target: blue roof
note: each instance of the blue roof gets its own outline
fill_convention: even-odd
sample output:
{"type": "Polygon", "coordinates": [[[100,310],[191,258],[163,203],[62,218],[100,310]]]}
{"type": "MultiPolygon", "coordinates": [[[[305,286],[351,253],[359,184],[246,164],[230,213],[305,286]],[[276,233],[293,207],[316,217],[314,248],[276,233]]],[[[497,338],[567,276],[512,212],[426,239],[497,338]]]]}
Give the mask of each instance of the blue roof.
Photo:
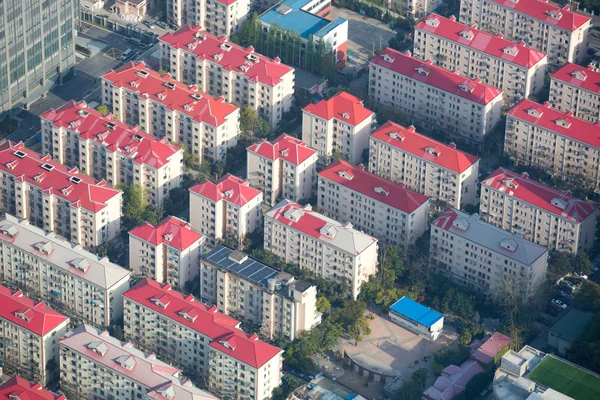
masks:
{"type": "Polygon", "coordinates": [[[418,303],[415,301],[407,297],[403,297],[390,307],[391,310],[416,322],[427,327],[430,327],[444,316],[442,314],[418,303]]]}
{"type": "Polygon", "coordinates": [[[229,258],[230,254],[235,251],[220,244],[215,249],[205,254],[202,258],[243,277],[263,287],[267,287],[269,279],[275,278],[278,274],[280,272],[258,261],[248,257],[243,263],[239,264],[229,258]]]}
{"type": "Polygon", "coordinates": [[[310,35],[313,35],[318,32],[323,35],[346,20],[340,19],[333,22],[301,9],[312,0],[284,0],[262,14],[259,18],[259,20],[270,25],[277,25],[287,31],[292,31],[298,34],[304,39],[308,39],[310,35]],[[291,10],[285,14],[276,11],[282,6],[288,6],[291,10]],[[330,28],[328,25],[332,25],[330,28]]]}

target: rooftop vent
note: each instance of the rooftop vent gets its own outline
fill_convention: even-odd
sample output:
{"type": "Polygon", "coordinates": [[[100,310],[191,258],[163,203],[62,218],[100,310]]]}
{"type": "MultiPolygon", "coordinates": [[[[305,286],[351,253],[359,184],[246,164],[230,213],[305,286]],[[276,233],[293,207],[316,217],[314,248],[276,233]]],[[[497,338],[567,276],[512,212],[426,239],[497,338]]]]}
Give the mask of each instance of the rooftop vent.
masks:
{"type": "Polygon", "coordinates": [[[28,308],[24,308],[24,309],[17,310],[15,313],[15,316],[27,322],[30,322],[34,315],[32,310],[28,308]]]}
{"type": "Polygon", "coordinates": [[[147,71],[141,70],[137,72],[137,75],[143,78],[145,78],[149,76],[149,73],[147,71]]]}
{"type": "Polygon", "coordinates": [[[34,248],[44,254],[49,255],[53,252],[54,248],[54,246],[49,242],[39,242],[34,245],[34,248]]]}
{"type": "Polygon", "coordinates": [[[166,98],[166,94],[163,92],[161,92],[157,94],[158,99],[161,100],[165,100],[166,98]]]}
{"type": "Polygon", "coordinates": [[[327,224],[320,229],[320,234],[330,238],[333,239],[335,238],[337,234],[337,230],[333,225],[327,224]]]}
{"type": "Polygon", "coordinates": [[[89,111],[81,109],[81,110],[78,111],[78,115],[84,118],[88,116],[89,115],[89,111]]]}
{"type": "Polygon", "coordinates": [[[170,302],[169,297],[165,295],[160,295],[162,296],[153,297],[151,300],[154,304],[164,309],[166,309],[168,305],[170,302]]]}
{"type": "Polygon", "coordinates": [[[17,157],[21,159],[23,159],[26,155],[26,153],[20,150],[18,150],[13,153],[16,157],[17,157]]]}
{"type": "Polygon", "coordinates": [[[512,252],[516,251],[518,245],[516,241],[512,239],[502,239],[500,243],[500,247],[501,247],[512,252]]]}
{"type": "Polygon", "coordinates": [[[12,225],[3,225],[1,226],[0,227],[0,232],[9,237],[14,238],[18,233],[18,229],[16,226],[12,225]]]}
{"type": "Polygon", "coordinates": [[[470,82],[467,82],[460,84],[459,87],[462,91],[470,93],[474,92],[475,84],[470,82]]]}
{"type": "Polygon", "coordinates": [[[105,126],[109,129],[111,130],[115,130],[117,126],[118,125],[114,122],[107,122],[105,126]]]}
{"type": "Polygon", "coordinates": [[[164,86],[171,90],[175,89],[175,83],[171,82],[165,82],[164,86]]]}
{"type": "Polygon", "coordinates": [[[291,220],[295,222],[298,222],[300,218],[301,218],[303,214],[302,210],[296,208],[292,208],[287,211],[284,215],[285,218],[291,220]]]}
{"type": "Polygon", "coordinates": [[[551,200],[551,204],[556,207],[562,210],[563,210],[566,208],[566,204],[565,200],[558,198],[554,198],[551,200]]]}
{"type": "Polygon", "coordinates": [[[95,341],[88,344],[87,348],[91,350],[97,354],[104,356],[108,350],[108,347],[104,342],[100,341],[95,341]]]}
{"type": "Polygon", "coordinates": [[[349,114],[347,112],[343,112],[342,115],[343,118],[347,119],[349,118],[349,114]]]}
{"type": "Polygon", "coordinates": [[[184,107],[185,111],[190,112],[194,109],[193,105],[189,104],[185,104],[184,107]]]}
{"type": "Polygon", "coordinates": [[[577,79],[583,81],[587,78],[587,74],[585,71],[581,70],[577,71],[576,70],[573,74],[572,72],[572,76],[577,79]]]}
{"type": "Polygon", "coordinates": [[[254,54],[248,54],[246,57],[246,58],[254,63],[258,63],[260,61],[259,57],[254,54]]]}
{"type": "Polygon", "coordinates": [[[469,40],[469,41],[473,39],[474,37],[474,33],[470,30],[467,30],[460,32],[460,36],[465,39],[469,40]]]}
{"type": "Polygon", "coordinates": [[[172,384],[167,385],[157,389],[157,392],[167,399],[171,400],[175,397],[175,393],[172,384]]]}
{"type": "Polygon", "coordinates": [[[556,121],[557,125],[558,125],[564,128],[570,128],[571,124],[571,120],[569,119],[559,119],[556,121]]]}
{"type": "Polygon", "coordinates": [[[129,370],[132,370],[136,363],[134,357],[130,355],[125,355],[118,357],[115,361],[120,365],[125,368],[129,370]]]}
{"type": "Polygon", "coordinates": [[[69,181],[75,184],[77,184],[81,183],[82,179],[78,177],[74,176],[70,176],[72,177],[69,177],[69,181]]]}
{"type": "Polygon", "coordinates": [[[437,27],[438,27],[440,22],[439,19],[434,17],[435,18],[430,18],[426,20],[426,24],[430,26],[437,27]]]}
{"type": "Polygon", "coordinates": [[[406,136],[403,133],[399,132],[391,132],[390,135],[391,138],[394,139],[402,141],[405,140],[406,136]]]}
{"type": "Polygon", "coordinates": [[[233,46],[227,43],[222,43],[220,46],[221,49],[228,52],[229,51],[231,50],[232,47],[233,46]]]}
{"type": "Polygon", "coordinates": [[[468,221],[464,218],[457,218],[453,221],[452,226],[463,231],[466,231],[469,227],[470,225],[468,221]]]}
{"type": "Polygon", "coordinates": [[[559,20],[561,19],[563,15],[561,11],[557,10],[551,10],[547,12],[547,15],[554,19],[559,20]]]}
{"type": "Polygon", "coordinates": [[[384,61],[389,62],[393,62],[396,60],[389,55],[387,54],[382,54],[382,56],[380,57],[382,57],[384,61]]]}
{"type": "Polygon", "coordinates": [[[134,141],[141,142],[143,140],[143,136],[142,136],[138,134],[134,134],[133,136],[132,134],[132,138],[134,141]]]}
{"type": "Polygon", "coordinates": [[[374,191],[379,194],[383,194],[384,196],[388,196],[390,194],[389,190],[384,189],[383,187],[378,186],[374,188],[374,191]]]}
{"type": "Polygon", "coordinates": [[[48,171],[52,171],[54,168],[54,166],[50,164],[46,163],[45,163],[41,165],[41,168],[48,171]]]}
{"type": "Polygon", "coordinates": [[[419,74],[426,76],[428,76],[429,72],[429,70],[422,67],[419,67],[414,70],[419,74]]]}
{"type": "Polygon", "coordinates": [[[541,108],[531,108],[527,110],[527,113],[531,116],[538,118],[540,118],[543,114],[543,110],[542,112],[541,108]]]}
{"type": "Polygon", "coordinates": [[[503,52],[508,55],[512,56],[516,56],[518,54],[518,50],[517,46],[508,46],[503,49],[503,52]]]}
{"type": "Polygon", "coordinates": [[[73,260],[69,263],[72,267],[76,268],[82,272],[86,272],[87,270],[90,266],[90,264],[88,260],[83,258],[78,258],[73,260]]]}
{"type": "Polygon", "coordinates": [[[347,171],[343,170],[338,172],[338,175],[347,180],[352,180],[354,176],[349,170],[347,171]]]}
{"type": "Polygon", "coordinates": [[[197,93],[193,93],[192,95],[191,93],[191,97],[196,100],[201,100],[202,98],[202,96],[201,95],[197,93]]]}

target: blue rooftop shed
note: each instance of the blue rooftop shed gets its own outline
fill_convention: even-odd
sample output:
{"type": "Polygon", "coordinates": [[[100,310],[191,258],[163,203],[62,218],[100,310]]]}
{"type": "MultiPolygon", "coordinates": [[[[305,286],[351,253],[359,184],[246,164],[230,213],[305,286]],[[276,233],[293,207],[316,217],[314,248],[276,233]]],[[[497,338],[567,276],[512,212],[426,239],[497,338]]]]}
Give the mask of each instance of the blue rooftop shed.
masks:
{"type": "Polygon", "coordinates": [[[443,330],[443,314],[429,308],[405,296],[400,299],[391,306],[389,313],[391,320],[398,325],[416,334],[424,337],[432,341],[436,340],[443,330]]]}

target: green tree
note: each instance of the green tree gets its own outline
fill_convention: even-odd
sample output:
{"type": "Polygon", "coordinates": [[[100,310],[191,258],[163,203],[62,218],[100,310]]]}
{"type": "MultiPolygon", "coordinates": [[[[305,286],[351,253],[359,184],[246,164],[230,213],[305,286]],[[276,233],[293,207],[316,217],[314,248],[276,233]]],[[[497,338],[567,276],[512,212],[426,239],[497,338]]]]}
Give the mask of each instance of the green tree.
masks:
{"type": "Polygon", "coordinates": [[[556,281],[556,280],[572,271],[572,266],[568,255],[564,253],[560,252],[551,253],[547,271],[547,277],[552,281],[556,281]]]}
{"type": "Polygon", "coordinates": [[[371,330],[369,324],[365,318],[360,318],[356,320],[347,328],[348,336],[352,339],[356,340],[357,342],[362,340],[363,336],[367,336],[371,334],[371,330]]]}
{"type": "Polygon", "coordinates": [[[118,185],[117,188],[123,191],[123,214],[126,219],[133,221],[137,225],[141,224],[144,221],[142,217],[146,207],[147,207],[147,195],[144,188],[138,184],[131,184],[127,185],[118,185]]]}
{"type": "Polygon", "coordinates": [[[100,105],[97,107],[97,111],[101,113],[101,114],[105,116],[109,114],[109,110],[107,106],[105,105],[100,105]]]}
{"type": "Polygon", "coordinates": [[[328,299],[324,296],[318,296],[316,304],[316,308],[318,312],[323,313],[327,312],[331,308],[331,304],[328,299]]]}
{"type": "Polygon", "coordinates": [[[593,269],[593,266],[591,262],[587,253],[583,252],[578,252],[573,261],[573,272],[583,275],[590,275],[593,269]]]}
{"type": "Polygon", "coordinates": [[[575,296],[573,304],[574,308],[581,310],[581,311],[598,312],[600,311],[600,285],[588,280],[583,283],[583,284],[577,292],[575,296]]]}
{"type": "Polygon", "coordinates": [[[492,376],[487,373],[481,373],[474,376],[466,385],[464,393],[467,400],[472,400],[479,399],[481,393],[492,381],[492,376]]]}
{"type": "Polygon", "coordinates": [[[335,149],[332,152],[332,156],[331,156],[333,161],[337,160],[341,160],[345,159],[344,155],[339,150],[335,149]]]}
{"type": "Polygon", "coordinates": [[[183,149],[184,172],[187,172],[193,168],[194,168],[195,164],[196,164],[196,160],[192,153],[190,152],[189,147],[181,143],[175,142],[173,142],[174,145],[183,149]]]}

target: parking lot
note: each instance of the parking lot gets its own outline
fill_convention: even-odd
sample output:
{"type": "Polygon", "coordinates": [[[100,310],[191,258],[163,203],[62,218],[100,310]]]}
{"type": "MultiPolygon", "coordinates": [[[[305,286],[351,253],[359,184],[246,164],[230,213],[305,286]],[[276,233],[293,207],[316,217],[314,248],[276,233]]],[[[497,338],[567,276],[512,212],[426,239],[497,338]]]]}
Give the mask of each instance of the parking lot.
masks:
{"type": "Polygon", "coordinates": [[[374,51],[383,47],[387,47],[388,41],[395,36],[395,32],[386,24],[374,19],[363,16],[350,10],[332,7],[332,12],[331,19],[343,18],[348,20],[348,47],[349,59],[345,70],[351,72],[363,68],[373,56],[374,51]]]}

